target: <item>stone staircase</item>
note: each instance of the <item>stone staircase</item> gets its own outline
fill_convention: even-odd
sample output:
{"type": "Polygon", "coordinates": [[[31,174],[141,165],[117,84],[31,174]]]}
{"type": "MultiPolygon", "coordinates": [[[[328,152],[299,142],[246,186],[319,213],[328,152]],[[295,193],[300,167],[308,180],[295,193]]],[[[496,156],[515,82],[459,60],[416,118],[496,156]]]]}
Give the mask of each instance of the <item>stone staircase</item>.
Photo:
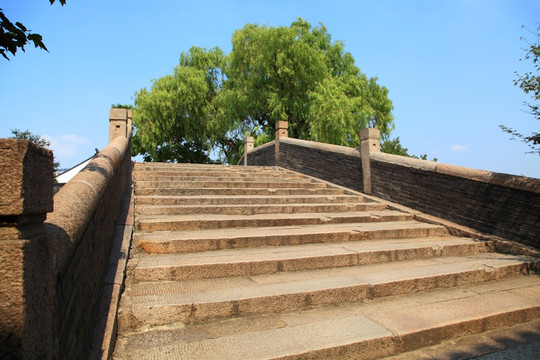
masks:
{"type": "Polygon", "coordinates": [[[540,278],[532,273],[538,268],[537,260],[529,257],[494,253],[489,242],[451,236],[444,226],[418,222],[414,215],[390,208],[386,203],[279,168],[137,163],[134,170],[136,229],[128,266],[125,292],[121,299],[115,359],[371,359],[387,357],[462,336],[534,320],[540,316],[540,278]]]}

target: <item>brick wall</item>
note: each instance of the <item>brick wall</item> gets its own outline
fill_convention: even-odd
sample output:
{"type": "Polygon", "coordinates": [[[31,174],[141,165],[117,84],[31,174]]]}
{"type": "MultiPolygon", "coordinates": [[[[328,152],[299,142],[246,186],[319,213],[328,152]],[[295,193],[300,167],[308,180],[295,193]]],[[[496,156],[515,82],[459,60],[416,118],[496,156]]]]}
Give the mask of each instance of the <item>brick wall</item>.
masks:
{"type": "MultiPolygon", "coordinates": [[[[500,237],[540,248],[540,180],[531,178],[501,174],[375,152],[370,154],[372,195],[466,226],[483,233],[500,237]]],[[[288,138],[280,139],[280,166],[347,187],[359,191],[363,191],[361,155],[358,150],[345,147],[288,138]]],[[[274,165],[274,147],[272,142],[256,148],[248,154],[248,165],[274,165]]]]}
{"type": "Polygon", "coordinates": [[[372,193],[374,195],[471,228],[484,233],[498,236],[540,248],[540,179],[535,179],[477,170],[379,153],[371,155],[372,193]]]}
{"type": "MultiPolygon", "coordinates": [[[[249,152],[247,162],[248,166],[275,166],[274,156],[275,154],[274,141],[270,142],[260,146],[249,152]]],[[[243,163],[238,164],[244,164],[243,163]]]]}
{"type": "Polygon", "coordinates": [[[118,216],[125,188],[131,184],[131,166],[130,141],[122,137],[117,137],[91,162],[54,196],[54,211],[48,215],[46,223],[48,233],[54,238],[56,258],[55,289],[55,336],[56,340],[55,359],[78,359],[87,358],[104,278],[108,265],[115,222],[118,216]]]}
{"type": "MultiPolygon", "coordinates": [[[[295,171],[299,172],[350,188],[358,191],[362,191],[362,165],[359,151],[357,149],[290,138],[282,138],[280,141],[280,166],[295,171]]],[[[248,165],[269,166],[274,166],[274,150],[273,141],[255,149],[248,154],[248,165]]]]}

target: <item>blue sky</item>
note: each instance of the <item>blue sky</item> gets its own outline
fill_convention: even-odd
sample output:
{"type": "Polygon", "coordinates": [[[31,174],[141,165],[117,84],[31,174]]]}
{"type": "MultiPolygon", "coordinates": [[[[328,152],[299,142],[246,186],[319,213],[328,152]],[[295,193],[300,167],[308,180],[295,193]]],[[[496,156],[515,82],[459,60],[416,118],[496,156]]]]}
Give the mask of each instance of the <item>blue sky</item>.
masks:
{"type": "Polygon", "coordinates": [[[399,136],[402,144],[413,154],[426,154],[444,163],[540,178],[540,156],[527,154],[528,146],[512,140],[497,125],[504,124],[527,133],[538,129],[538,122],[526,112],[523,102],[529,99],[519,88],[513,86],[514,71],[523,72],[533,69],[531,64],[519,61],[527,44],[519,38],[526,35],[531,42],[536,39],[521,26],[534,30],[540,21],[540,0],[476,0],[282,1],[270,1],[90,0],[68,0],[64,8],[57,3],[51,6],[47,0],[0,0],[0,6],[11,21],[20,21],[33,31],[42,34],[50,53],[28,47],[25,53],[20,52],[8,62],[0,59],[0,137],[9,137],[13,128],[26,129],[52,140],[56,157],[64,168],[72,166],[106,145],[108,140],[108,111],[112,103],[132,103],[134,92],[151,85],[150,81],[170,73],[179,60],[180,53],[194,46],[209,48],[218,46],[228,53],[233,32],[248,23],[272,26],[288,26],[299,16],[315,25],[322,22],[335,40],[342,40],[358,66],[368,76],[377,76],[380,84],[387,87],[394,106],[395,128],[392,137],[399,136]]]}

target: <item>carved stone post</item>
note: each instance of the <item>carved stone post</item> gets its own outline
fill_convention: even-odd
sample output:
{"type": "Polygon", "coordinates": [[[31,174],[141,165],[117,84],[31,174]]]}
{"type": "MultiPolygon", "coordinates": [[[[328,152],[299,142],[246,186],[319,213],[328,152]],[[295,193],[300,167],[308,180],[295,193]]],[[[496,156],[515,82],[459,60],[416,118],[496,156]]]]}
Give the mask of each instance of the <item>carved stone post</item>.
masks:
{"type": "Polygon", "coordinates": [[[367,128],[360,131],[361,143],[361,155],[363,175],[363,192],[367,194],[371,194],[371,175],[370,158],[369,154],[375,152],[380,152],[380,133],[378,129],[371,128],[367,128]]]}
{"type": "Polygon", "coordinates": [[[287,138],[288,136],[288,122],[286,121],[278,121],[275,125],[275,166],[279,166],[280,148],[280,144],[279,142],[280,138],[287,138]]]}
{"type": "Polygon", "coordinates": [[[52,359],[54,355],[54,292],[53,247],[52,239],[48,237],[44,222],[47,213],[53,211],[53,185],[54,181],[52,152],[25,140],[11,139],[0,139],[0,229],[0,358],[35,359],[52,359]]]}
{"type": "Polygon", "coordinates": [[[131,127],[131,119],[132,111],[129,109],[119,109],[115,108],[110,110],[109,121],[109,143],[111,143],[114,138],[118,136],[122,136],[127,138],[130,133],[131,127]]]}
{"type": "Polygon", "coordinates": [[[247,166],[248,164],[248,152],[250,152],[254,147],[254,138],[249,136],[245,138],[244,158],[244,166],[247,166]]]}

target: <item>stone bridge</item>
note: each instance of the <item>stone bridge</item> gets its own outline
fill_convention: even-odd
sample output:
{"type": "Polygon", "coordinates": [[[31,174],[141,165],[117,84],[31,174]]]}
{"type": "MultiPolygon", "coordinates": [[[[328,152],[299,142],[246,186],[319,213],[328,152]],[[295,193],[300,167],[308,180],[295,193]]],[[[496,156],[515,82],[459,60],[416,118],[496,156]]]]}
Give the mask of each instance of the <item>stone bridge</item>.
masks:
{"type": "Polygon", "coordinates": [[[471,169],[380,153],[377,129],[363,130],[361,150],[288,138],[286,122],[276,123],[276,140],[253,149],[253,139],[247,137],[242,166],[131,163],[131,111],[123,109],[110,110],[109,145],[53,197],[52,153],[24,140],[0,139],[0,358],[5,359],[320,359],[435,358],[466,358],[485,354],[540,335],[540,280],[538,276],[540,237],[540,180],[471,169]]]}

